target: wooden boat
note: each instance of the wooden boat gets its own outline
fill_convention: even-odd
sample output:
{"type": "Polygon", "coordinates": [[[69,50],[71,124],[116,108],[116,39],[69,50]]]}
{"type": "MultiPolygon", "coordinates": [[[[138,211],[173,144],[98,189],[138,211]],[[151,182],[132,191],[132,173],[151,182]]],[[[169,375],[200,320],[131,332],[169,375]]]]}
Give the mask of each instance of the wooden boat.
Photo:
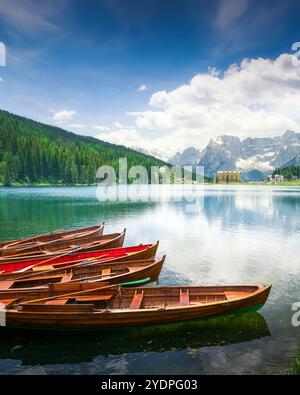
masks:
{"type": "Polygon", "coordinates": [[[50,257],[56,255],[79,250],[83,252],[90,251],[113,248],[122,247],[125,238],[126,230],[121,233],[117,233],[91,237],[87,239],[85,238],[81,239],[79,237],[75,239],[53,241],[37,246],[24,248],[19,250],[7,249],[2,249],[0,252],[0,263],[8,263],[15,260],[21,260],[26,259],[50,257]]]}
{"type": "Polygon", "coordinates": [[[231,313],[245,311],[252,309],[259,309],[266,301],[270,292],[271,286],[203,286],[183,287],[156,287],[134,288],[110,287],[66,294],[57,297],[20,302],[16,299],[1,299],[3,313],[5,317],[7,327],[50,329],[91,329],[162,324],[205,318],[231,313]]]}
{"type": "Polygon", "coordinates": [[[71,268],[64,272],[60,270],[60,273],[52,273],[45,275],[41,274],[37,276],[9,281],[0,281],[0,299],[9,299],[13,298],[18,299],[22,299],[23,301],[40,298],[44,298],[74,292],[97,289],[101,286],[117,285],[120,284],[124,286],[140,286],[157,281],[165,260],[165,256],[160,259],[154,259],[116,263],[96,264],[90,266],[71,268]]]}
{"type": "Polygon", "coordinates": [[[47,270],[51,270],[57,268],[66,268],[66,267],[78,264],[88,264],[105,262],[110,261],[116,261],[114,262],[137,260],[150,259],[155,257],[159,244],[158,242],[154,244],[150,244],[119,248],[110,249],[106,249],[98,251],[82,252],[70,252],[60,255],[54,255],[50,258],[45,257],[41,258],[27,259],[19,261],[12,258],[12,261],[8,263],[0,263],[0,280],[4,280],[13,279],[16,273],[12,272],[22,272],[23,274],[26,272],[33,272],[47,270]]]}
{"type": "Polygon", "coordinates": [[[84,239],[88,239],[95,236],[102,236],[104,228],[104,223],[103,225],[72,230],[70,231],[56,231],[41,235],[26,238],[0,242],[0,251],[8,249],[16,249],[20,248],[27,246],[37,246],[45,243],[62,240],[66,241],[72,239],[76,240],[76,238],[84,239]]]}

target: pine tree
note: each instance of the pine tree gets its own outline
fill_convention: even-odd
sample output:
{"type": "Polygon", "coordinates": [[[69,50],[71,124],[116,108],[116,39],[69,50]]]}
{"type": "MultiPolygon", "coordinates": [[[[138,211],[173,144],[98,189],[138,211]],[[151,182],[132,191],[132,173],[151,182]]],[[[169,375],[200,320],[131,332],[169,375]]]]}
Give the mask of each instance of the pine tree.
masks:
{"type": "Polygon", "coordinates": [[[12,183],[11,172],[10,166],[8,162],[5,162],[4,167],[4,171],[3,186],[11,186],[12,183]]]}

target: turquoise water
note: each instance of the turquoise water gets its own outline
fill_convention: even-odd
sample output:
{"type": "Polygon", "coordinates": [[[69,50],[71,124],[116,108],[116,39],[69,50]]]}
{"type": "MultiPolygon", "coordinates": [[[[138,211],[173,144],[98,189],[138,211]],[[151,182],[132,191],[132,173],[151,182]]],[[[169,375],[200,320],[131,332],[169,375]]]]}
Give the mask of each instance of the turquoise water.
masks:
{"type": "Polygon", "coordinates": [[[160,240],[159,254],[167,254],[167,260],[160,279],[160,285],[201,284],[224,284],[261,283],[273,285],[271,295],[265,307],[258,313],[246,313],[238,316],[152,328],[145,328],[88,334],[58,335],[0,331],[0,372],[13,374],[46,373],[51,374],[168,373],[172,374],[257,373],[288,373],[293,364],[293,360],[300,348],[300,329],[292,326],[292,303],[300,301],[300,189],[280,187],[234,187],[212,186],[199,191],[194,195],[197,201],[196,210],[190,209],[185,199],[169,200],[165,194],[156,202],[142,202],[102,203],[97,200],[95,188],[22,188],[0,189],[0,217],[1,239],[5,240],[65,228],[81,227],[106,222],[106,232],[115,232],[127,228],[126,245],[160,240]]]}

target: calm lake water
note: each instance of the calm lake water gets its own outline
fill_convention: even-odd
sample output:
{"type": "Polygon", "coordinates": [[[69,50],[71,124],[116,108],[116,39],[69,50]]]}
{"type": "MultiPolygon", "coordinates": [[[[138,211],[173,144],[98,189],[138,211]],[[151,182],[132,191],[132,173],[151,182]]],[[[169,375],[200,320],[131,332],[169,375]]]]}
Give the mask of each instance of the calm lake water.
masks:
{"type": "Polygon", "coordinates": [[[169,201],[164,195],[159,201],[151,203],[101,203],[96,198],[95,188],[26,188],[0,189],[0,217],[1,239],[17,238],[63,228],[82,227],[106,222],[106,232],[120,231],[127,227],[126,245],[160,240],[159,254],[167,254],[167,260],[161,275],[160,285],[258,283],[273,284],[271,295],[265,307],[259,312],[202,321],[164,326],[116,331],[105,331],[89,333],[57,334],[8,332],[0,328],[0,373],[13,374],[213,374],[277,374],[288,373],[300,348],[300,329],[292,326],[292,303],[300,301],[300,189],[279,187],[233,187],[211,186],[197,193],[197,210],[188,210],[186,200],[169,201]]]}

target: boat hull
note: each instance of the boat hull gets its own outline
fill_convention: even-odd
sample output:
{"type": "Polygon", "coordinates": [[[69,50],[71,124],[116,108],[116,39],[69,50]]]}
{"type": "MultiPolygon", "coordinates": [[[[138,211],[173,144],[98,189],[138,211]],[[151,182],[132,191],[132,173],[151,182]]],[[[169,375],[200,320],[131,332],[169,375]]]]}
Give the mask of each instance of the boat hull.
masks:
{"type": "Polygon", "coordinates": [[[18,261],[25,262],[34,259],[45,259],[65,253],[68,251],[74,251],[79,248],[81,252],[98,251],[96,250],[107,249],[122,247],[124,242],[126,231],[119,233],[81,238],[72,239],[67,241],[56,241],[45,245],[26,248],[22,250],[14,251],[9,250],[2,251],[2,255],[0,259],[0,265],[3,264],[12,263],[18,261]]]}
{"type": "Polygon", "coordinates": [[[16,278],[21,274],[16,271],[25,270],[21,275],[26,275],[26,273],[32,273],[38,266],[40,270],[48,270],[50,265],[52,269],[62,269],[79,264],[84,261],[91,261],[91,259],[97,260],[97,263],[106,262],[122,262],[136,260],[142,260],[151,259],[155,257],[158,247],[158,243],[152,244],[111,249],[107,249],[87,252],[74,253],[63,256],[51,257],[51,261],[47,259],[34,259],[0,264],[0,280],[8,280],[16,278]]]}
{"type": "Polygon", "coordinates": [[[11,246],[13,248],[25,246],[29,246],[36,242],[41,243],[47,243],[65,238],[72,239],[79,235],[81,239],[87,239],[94,236],[100,236],[103,234],[104,224],[99,226],[95,226],[86,228],[77,229],[69,231],[54,232],[45,235],[37,236],[25,239],[18,239],[7,241],[0,242],[0,249],[6,249],[11,246]]]}
{"type": "MultiPolygon", "coordinates": [[[[80,309],[71,311],[72,307],[67,307],[71,310],[66,312],[65,306],[47,306],[47,310],[39,311],[40,306],[36,305],[31,305],[23,306],[21,310],[7,310],[6,315],[6,326],[16,328],[54,329],[63,330],[77,329],[75,330],[139,326],[166,324],[183,321],[203,319],[232,313],[236,313],[246,309],[252,309],[264,305],[269,295],[271,287],[262,286],[250,295],[237,299],[216,302],[203,305],[181,307],[162,309],[120,310],[102,310],[98,312],[94,310],[92,305],[82,305],[80,309]]],[[[111,292],[108,288],[105,292],[111,292]]]]}
{"type": "MultiPolygon", "coordinates": [[[[165,261],[165,257],[157,260],[135,261],[121,264],[115,263],[108,265],[93,265],[93,268],[78,268],[74,271],[70,271],[74,280],[63,282],[51,283],[51,277],[44,277],[48,281],[48,285],[38,287],[16,288],[12,288],[4,289],[5,283],[0,285],[0,304],[2,299],[21,299],[25,301],[50,297],[67,294],[67,293],[84,291],[96,288],[122,284],[122,286],[137,286],[137,284],[144,285],[158,281],[160,273],[165,261]],[[115,266],[134,269],[128,272],[110,277],[104,276],[100,279],[95,277],[103,271],[102,267],[108,267],[112,269],[115,266]],[[81,281],[84,277],[85,281],[81,281]]],[[[69,273],[60,273],[61,277],[69,273]]],[[[26,285],[27,280],[20,280],[26,285]]],[[[41,280],[42,276],[37,279],[41,280]]],[[[29,280],[34,280],[34,277],[29,280]]]]}

